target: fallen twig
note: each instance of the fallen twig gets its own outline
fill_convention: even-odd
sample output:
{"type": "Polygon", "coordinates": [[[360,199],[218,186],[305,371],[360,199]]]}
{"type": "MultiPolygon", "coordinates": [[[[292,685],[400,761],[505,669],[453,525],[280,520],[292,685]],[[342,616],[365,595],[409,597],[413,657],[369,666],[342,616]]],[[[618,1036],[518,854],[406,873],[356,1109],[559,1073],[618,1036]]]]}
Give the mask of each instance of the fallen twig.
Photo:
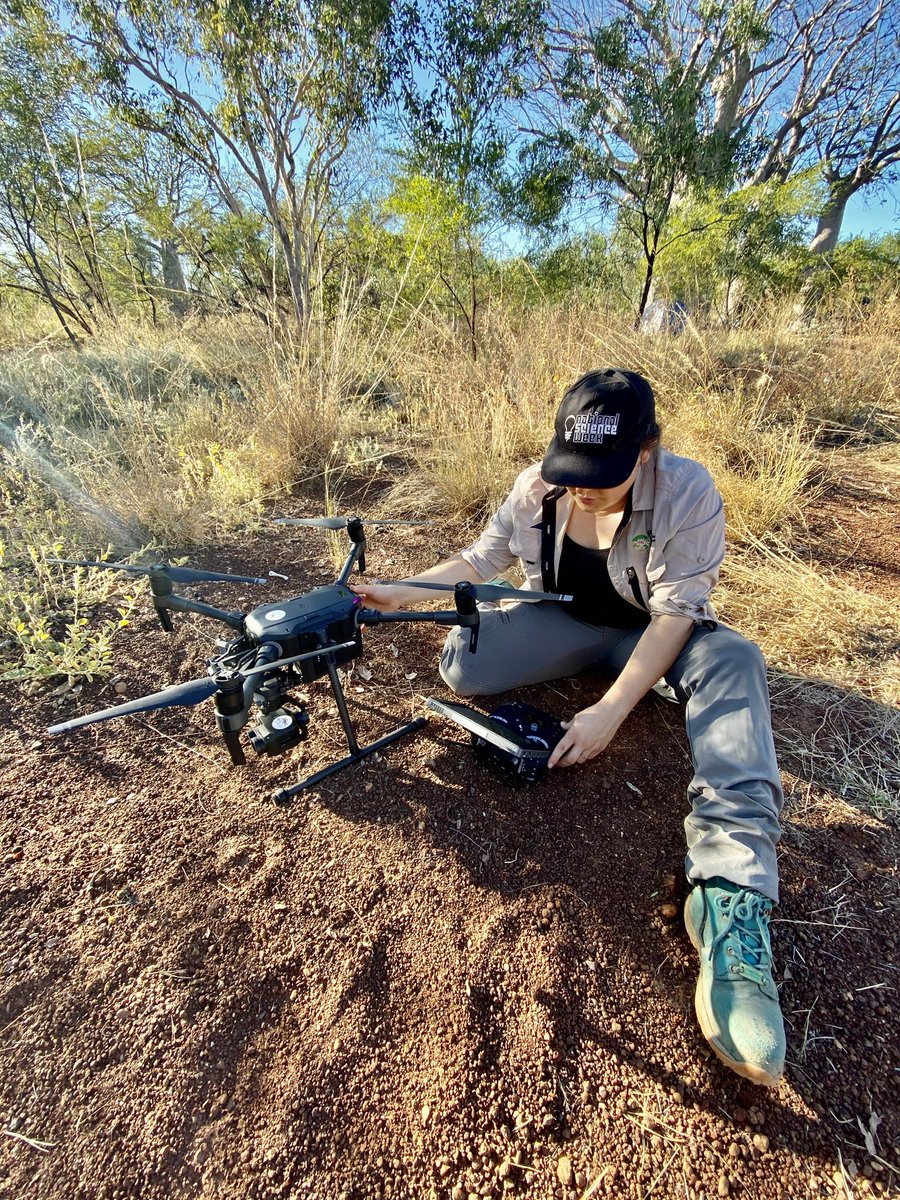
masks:
{"type": "Polygon", "coordinates": [[[132,714],[132,719],[145,728],[165,739],[170,740],[183,749],[202,758],[213,765],[224,774],[228,774],[230,770],[213,757],[189,745],[180,739],[137,717],[132,714]]]}
{"type": "Polygon", "coordinates": [[[612,1168],[608,1163],[597,1176],[589,1185],[582,1195],[581,1200],[588,1200],[593,1195],[612,1168]]]}
{"type": "Polygon", "coordinates": [[[55,1147],[56,1143],[45,1142],[38,1140],[8,1129],[3,1129],[3,1134],[17,1140],[42,1153],[48,1153],[50,1149],[55,1147]]]}
{"type": "Polygon", "coordinates": [[[656,1186],[667,1173],[675,1156],[679,1152],[677,1147],[669,1157],[663,1167],[652,1182],[647,1190],[644,1194],[644,1200],[648,1198],[654,1190],[656,1186]]]}

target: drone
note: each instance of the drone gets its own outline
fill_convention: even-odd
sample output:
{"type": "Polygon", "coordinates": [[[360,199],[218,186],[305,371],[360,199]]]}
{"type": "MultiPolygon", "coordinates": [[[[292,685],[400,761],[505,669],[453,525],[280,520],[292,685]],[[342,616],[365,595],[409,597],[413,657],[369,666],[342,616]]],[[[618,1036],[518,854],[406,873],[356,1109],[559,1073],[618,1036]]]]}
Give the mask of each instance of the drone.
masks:
{"type": "MultiPolygon", "coordinates": [[[[571,597],[495,584],[464,581],[453,584],[404,581],[404,585],[453,594],[453,610],[383,612],[365,607],[362,599],[347,584],[355,565],[359,573],[366,572],[366,525],[360,517],[278,518],[276,524],[345,531],[351,544],[335,581],[306,593],[263,605],[245,613],[220,609],[175,592],[175,585],[209,581],[266,585],[269,579],[162,564],[147,566],[106,561],[56,559],[51,561],[64,565],[125,571],[148,577],[152,602],[164,632],[173,632],[172,612],[198,613],[223,623],[233,634],[216,640],[217,653],[207,660],[207,677],[169,686],[160,691],[54,725],[47,732],[57,735],[123,716],[175,707],[191,707],[213,698],[217,726],[234,766],[246,765],[242,731],[256,755],[278,756],[307,739],[310,717],[305,705],[291,695],[292,689],[328,676],[348,746],[348,754],[290,787],[277,789],[271,796],[277,805],[287,805],[301,792],[428,724],[425,717],[416,717],[369,744],[360,746],[337,669],[363,655],[363,628],[393,622],[424,622],[470,629],[468,652],[477,652],[480,601],[567,601],[571,597]]],[[[369,525],[422,525],[430,522],[371,520],[369,525]]]]}

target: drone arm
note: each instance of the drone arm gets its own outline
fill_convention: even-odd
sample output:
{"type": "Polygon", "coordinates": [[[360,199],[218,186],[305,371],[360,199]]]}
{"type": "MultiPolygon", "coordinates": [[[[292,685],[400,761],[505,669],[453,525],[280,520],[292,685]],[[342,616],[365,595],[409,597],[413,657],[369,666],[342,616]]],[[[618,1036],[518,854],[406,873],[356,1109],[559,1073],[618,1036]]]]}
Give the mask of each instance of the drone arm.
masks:
{"type": "Polygon", "coordinates": [[[414,612],[401,611],[383,612],[364,608],[357,611],[357,620],[360,625],[376,624],[401,621],[414,622],[428,622],[444,626],[453,626],[468,627],[471,631],[469,647],[470,652],[474,653],[476,648],[479,623],[479,614],[476,606],[472,606],[474,610],[470,613],[455,611],[414,612]]]}
{"type": "MultiPolygon", "coordinates": [[[[477,595],[474,585],[466,580],[454,585],[455,612],[419,613],[396,612],[386,613],[377,613],[377,620],[371,622],[396,620],[431,621],[436,624],[458,626],[470,629],[469,650],[472,654],[476,652],[480,619],[477,604],[477,595]]],[[[373,610],[361,609],[358,614],[358,622],[363,623],[369,620],[368,614],[373,610]]]]}
{"type": "Polygon", "coordinates": [[[365,561],[366,541],[363,524],[357,516],[347,520],[347,532],[351,542],[351,547],[335,583],[342,585],[346,583],[352,571],[354,564],[358,562],[358,570],[364,573],[366,565],[365,561]]]}
{"type": "Polygon", "coordinates": [[[212,617],[242,632],[243,628],[244,615],[240,613],[226,612],[200,602],[191,600],[175,593],[171,576],[164,570],[152,570],[150,574],[150,587],[154,606],[164,631],[169,632],[173,631],[173,624],[166,610],[195,612],[212,617]]]}
{"type": "Polygon", "coordinates": [[[244,625],[244,614],[237,612],[228,612],[200,602],[173,593],[163,598],[154,597],[154,604],[165,629],[164,615],[163,610],[167,609],[186,612],[193,612],[211,617],[239,631],[243,631],[244,625]]]}
{"type": "Polygon", "coordinates": [[[412,612],[404,611],[382,612],[377,610],[363,608],[358,610],[357,617],[360,625],[373,625],[389,622],[427,622],[448,626],[476,623],[468,620],[461,621],[458,613],[453,611],[412,612]]]}

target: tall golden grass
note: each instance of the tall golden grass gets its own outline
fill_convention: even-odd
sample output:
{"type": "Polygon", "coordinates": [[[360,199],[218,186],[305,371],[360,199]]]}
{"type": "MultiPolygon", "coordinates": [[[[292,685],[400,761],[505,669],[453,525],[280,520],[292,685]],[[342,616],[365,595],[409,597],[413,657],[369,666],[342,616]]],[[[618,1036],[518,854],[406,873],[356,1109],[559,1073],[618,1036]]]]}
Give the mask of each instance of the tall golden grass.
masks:
{"type": "MultiPolygon", "coordinates": [[[[177,328],[112,330],[78,354],[58,342],[17,343],[0,356],[0,421],[100,506],[136,530],[136,540],[179,549],[257,525],[272,506],[302,484],[339,508],[341,486],[381,474],[395,485],[383,502],[384,513],[437,513],[473,526],[495,507],[518,469],[542,455],[554,412],[565,387],[588,368],[615,364],[643,371],[656,390],[666,445],[707,464],[723,493],[732,548],[719,597],[727,619],[761,642],[773,666],[791,674],[822,679],[891,705],[900,700],[899,627],[895,606],[858,592],[846,578],[826,577],[790,549],[830,475],[832,447],[840,442],[865,463],[897,464],[900,420],[900,305],[891,299],[866,311],[850,309],[813,328],[797,329],[788,310],[739,330],[687,328],[680,337],[641,335],[627,321],[580,301],[514,312],[497,305],[483,314],[477,361],[464,338],[426,304],[404,311],[398,301],[374,314],[348,284],[328,319],[318,313],[304,345],[284,344],[242,319],[189,321],[177,328]]],[[[89,550],[107,542],[105,531],[81,518],[80,533],[66,534],[89,550]]],[[[8,506],[3,521],[7,547],[24,536],[8,506]]],[[[7,436],[7,466],[23,468],[7,436]]]]}

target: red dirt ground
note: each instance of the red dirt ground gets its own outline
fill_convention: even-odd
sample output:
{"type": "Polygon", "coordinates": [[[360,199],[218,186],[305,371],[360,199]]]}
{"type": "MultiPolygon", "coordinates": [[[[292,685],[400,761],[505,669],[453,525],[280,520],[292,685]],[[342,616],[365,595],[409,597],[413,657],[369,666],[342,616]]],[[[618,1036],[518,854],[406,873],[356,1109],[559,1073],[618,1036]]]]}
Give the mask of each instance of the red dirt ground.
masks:
{"type": "MultiPolygon", "coordinates": [[[[377,758],[342,772],[286,809],[272,805],[269,793],[343,754],[342,732],[324,680],[309,685],[310,740],[289,755],[233,769],[215,732],[211,704],[96,726],[63,739],[45,736],[48,723],[203,674],[213,626],[203,617],[178,618],[173,636],[156,628],[146,609],[115,645],[125,697],[109,681],[62,694],[3,685],[0,848],[3,889],[0,988],[0,1194],[20,1200],[119,1200],[188,1197],[317,1200],[626,1197],[631,1198],[900,1196],[900,1040],[898,1036],[898,827],[786,772],[787,812],[781,855],[783,894],[772,931],[790,1048],[786,1080],[770,1092],[741,1081],[710,1056],[692,1017],[695,953],[667,905],[684,899],[682,827],[691,762],[678,708],[654,697],[643,702],[600,761],[515,791],[475,765],[465,734],[437,718],[377,758]]],[[[434,666],[442,632],[433,626],[372,628],[346,691],[363,739],[375,738],[422,709],[425,695],[447,696],[434,666]]],[[[287,573],[267,591],[291,596],[334,577],[316,532],[195,555],[197,566],[287,573]]],[[[427,544],[457,544],[452,530],[370,533],[370,574],[397,575],[430,561],[427,544]]],[[[605,685],[588,676],[526,691],[522,698],[566,716],[605,685]]],[[[245,609],[261,602],[254,588],[203,585],[203,599],[245,609]]]]}

